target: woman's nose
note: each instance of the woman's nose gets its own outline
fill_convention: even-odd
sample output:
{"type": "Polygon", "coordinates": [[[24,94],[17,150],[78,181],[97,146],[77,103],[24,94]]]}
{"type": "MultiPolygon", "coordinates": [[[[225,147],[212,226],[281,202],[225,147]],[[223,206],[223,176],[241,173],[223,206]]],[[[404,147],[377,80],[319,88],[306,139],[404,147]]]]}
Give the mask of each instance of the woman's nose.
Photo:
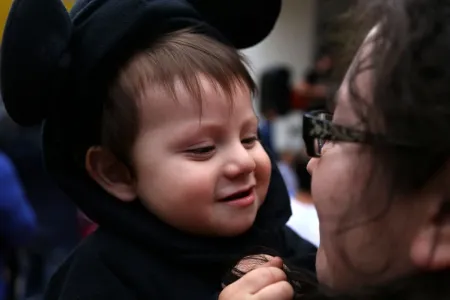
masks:
{"type": "Polygon", "coordinates": [[[311,176],[313,172],[313,171],[315,168],[317,164],[318,160],[318,158],[311,158],[308,163],[307,166],[307,171],[308,171],[311,176]]]}

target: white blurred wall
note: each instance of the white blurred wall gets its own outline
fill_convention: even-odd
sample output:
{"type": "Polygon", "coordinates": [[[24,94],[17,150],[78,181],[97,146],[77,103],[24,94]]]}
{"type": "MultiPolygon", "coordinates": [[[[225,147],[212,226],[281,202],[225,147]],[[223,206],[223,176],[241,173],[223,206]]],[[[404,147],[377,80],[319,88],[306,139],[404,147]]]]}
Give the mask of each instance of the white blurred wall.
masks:
{"type": "Polygon", "coordinates": [[[315,27],[316,22],[315,17],[316,13],[315,6],[315,0],[283,0],[283,4],[281,14],[274,29],[267,39],[258,45],[254,47],[242,51],[250,60],[255,77],[258,81],[260,73],[266,68],[274,65],[283,64],[290,66],[292,69],[293,80],[298,81],[311,62],[315,40],[315,27]]]}

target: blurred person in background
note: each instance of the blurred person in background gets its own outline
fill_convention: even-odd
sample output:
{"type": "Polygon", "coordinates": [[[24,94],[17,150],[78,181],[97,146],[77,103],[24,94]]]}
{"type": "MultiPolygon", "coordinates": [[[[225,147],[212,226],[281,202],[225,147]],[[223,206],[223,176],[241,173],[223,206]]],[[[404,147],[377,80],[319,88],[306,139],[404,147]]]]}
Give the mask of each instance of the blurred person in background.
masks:
{"type": "Polygon", "coordinates": [[[261,114],[259,129],[260,137],[262,144],[265,145],[267,150],[273,154],[275,158],[279,158],[276,147],[276,134],[274,126],[279,119],[289,113],[290,109],[290,104],[291,84],[290,82],[291,72],[289,68],[280,64],[279,66],[268,68],[262,75],[260,81],[260,89],[259,110],[261,114]]]}
{"type": "Polygon", "coordinates": [[[300,130],[302,127],[302,111],[292,111],[287,114],[278,118],[273,125],[273,140],[274,148],[277,154],[277,163],[291,197],[295,197],[299,191],[299,180],[295,171],[296,159],[299,155],[304,147],[304,144],[300,134],[300,130]]]}
{"type": "Polygon", "coordinates": [[[333,70],[333,60],[329,49],[324,47],[319,52],[312,67],[307,70],[301,82],[294,86],[293,90],[294,92],[294,96],[299,99],[295,101],[301,103],[301,109],[305,111],[309,111],[321,109],[325,109],[327,101],[335,92],[338,86],[333,82],[331,77],[333,70]]]}
{"type": "Polygon", "coordinates": [[[298,182],[299,189],[295,197],[291,197],[291,203],[292,215],[287,224],[292,229],[299,235],[313,244],[318,247],[320,243],[319,221],[316,209],[313,200],[311,192],[311,177],[306,168],[309,159],[304,159],[297,162],[295,172],[298,182]]]}
{"type": "Polygon", "coordinates": [[[0,150],[5,152],[10,158],[16,168],[19,177],[22,182],[25,193],[36,214],[38,225],[36,236],[27,249],[28,273],[26,277],[26,296],[39,298],[53,272],[80,240],[81,234],[79,224],[77,208],[56,185],[47,174],[42,161],[41,140],[41,133],[40,126],[26,128],[17,126],[8,116],[4,115],[0,119],[0,150]]]}
{"type": "Polygon", "coordinates": [[[20,180],[10,159],[4,153],[0,152],[0,300],[4,300],[14,293],[13,289],[14,283],[17,278],[17,271],[16,266],[18,265],[16,252],[21,248],[28,245],[36,230],[36,216],[24,193],[20,180]]]}
{"type": "Polygon", "coordinates": [[[295,149],[286,148],[281,151],[279,156],[278,167],[285,183],[289,193],[290,197],[295,197],[299,190],[298,185],[298,181],[297,175],[293,167],[293,163],[295,160],[295,153],[296,153],[295,149]]]}

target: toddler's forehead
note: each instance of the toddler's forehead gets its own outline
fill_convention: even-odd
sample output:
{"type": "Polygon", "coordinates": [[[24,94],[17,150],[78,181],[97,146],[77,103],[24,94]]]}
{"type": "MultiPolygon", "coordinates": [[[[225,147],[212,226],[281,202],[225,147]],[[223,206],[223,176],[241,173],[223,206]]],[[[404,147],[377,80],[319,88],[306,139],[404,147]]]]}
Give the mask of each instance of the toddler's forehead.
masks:
{"type": "Polygon", "coordinates": [[[200,75],[198,79],[194,82],[182,82],[176,79],[174,82],[165,84],[150,84],[142,88],[141,98],[138,105],[144,110],[155,114],[164,113],[174,114],[178,113],[189,114],[193,113],[197,114],[210,108],[220,107],[228,110],[234,104],[241,94],[245,94],[249,98],[251,97],[249,88],[239,82],[233,83],[233,87],[229,90],[226,90],[217,83],[205,76],[200,75]]]}
{"type": "Polygon", "coordinates": [[[225,93],[212,83],[206,80],[201,80],[201,95],[198,99],[187,87],[177,87],[175,95],[160,87],[151,90],[147,93],[147,97],[141,100],[139,107],[140,121],[139,119],[141,129],[145,129],[154,130],[169,127],[173,130],[178,130],[177,124],[184,127],[188,127],[194,130],[198,128],[205,128],[206,124],[217,126],[231,126],[230,122],[240,122],[241,119],[247,119],[255,115],[253,108],[250,91],[244,86],[236,88],[236,91],[231,95],[225,93]]]}

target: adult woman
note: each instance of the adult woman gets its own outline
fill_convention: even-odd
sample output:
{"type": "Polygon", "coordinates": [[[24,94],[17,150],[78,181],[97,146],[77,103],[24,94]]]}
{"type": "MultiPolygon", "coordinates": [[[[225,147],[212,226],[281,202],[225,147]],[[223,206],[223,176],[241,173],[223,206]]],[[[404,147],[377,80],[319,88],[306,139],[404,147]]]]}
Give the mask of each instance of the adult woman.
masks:
{"type": "MultiPolygon", "coordinates": [[[[301,299],[450,299],[450,143],[448,137],[450,128],[450,1],[438,0],[371,0],[364,3],[366,9],[364,19],[374,21],[376,25],[368,35],[357,53],[336,97],[336,105],[333,116],[317,112],[304,116],[304,137],[311,160],[307,168],[312,175],[312,193],[320,220],[321,243],[317,256],[316,265],[319,282],[332,290],[331,294],[319,289],[313,293],[305,292],[301,299]]],[[[286,282],[286,274],[280,270],[280,259],[273,259],[268,266],[250,272],[241,279],[225,288],[221,296],[224,300],[233,295],[233,299],[292,299],[294,290],[286,282]]],[[[301,286],[293,285],[296,292],[302,294],[301,286]]]]}

